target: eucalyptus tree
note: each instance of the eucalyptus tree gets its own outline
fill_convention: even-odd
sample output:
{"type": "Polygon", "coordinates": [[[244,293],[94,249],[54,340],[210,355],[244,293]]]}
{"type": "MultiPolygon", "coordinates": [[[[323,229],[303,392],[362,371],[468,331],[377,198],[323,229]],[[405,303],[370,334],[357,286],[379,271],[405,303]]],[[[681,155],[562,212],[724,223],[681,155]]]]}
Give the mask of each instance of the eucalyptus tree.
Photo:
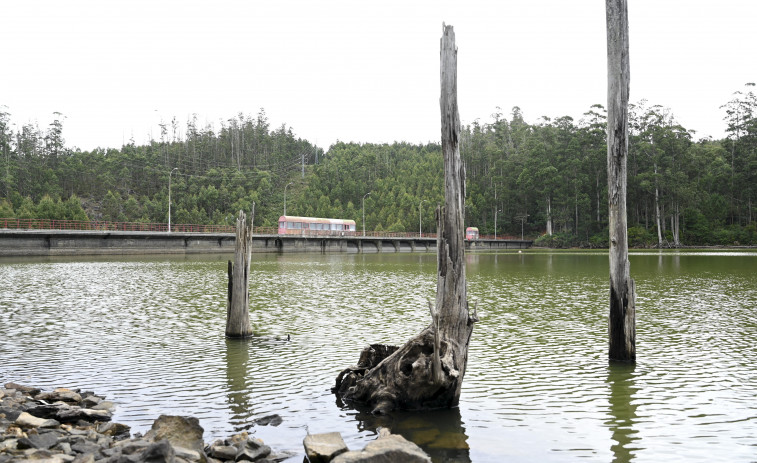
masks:
{"type": "Polygon", "coordinates": [[[755,83],[747,83],[745,91],[735,91],[731,100],[721,107],[726,113],[725,120],[727,124],[726,132],[730,150],[731,176],[730,182],[731,206],[731,223],[742,223],[749,224],[753,219],[753,208],[756,200],[757,184],[757,95],[754,90],[755,83]],[[742,212],[745,208],[747,213],[742,212]]]}

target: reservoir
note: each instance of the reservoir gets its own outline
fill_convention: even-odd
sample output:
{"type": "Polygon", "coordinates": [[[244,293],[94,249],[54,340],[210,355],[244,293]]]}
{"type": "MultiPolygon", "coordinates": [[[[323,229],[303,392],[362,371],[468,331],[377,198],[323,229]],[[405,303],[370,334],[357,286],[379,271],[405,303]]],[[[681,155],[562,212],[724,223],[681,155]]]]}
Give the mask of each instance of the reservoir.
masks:
{"type": "Polygon", "coordinates": [[[101,393],[118,405],[113,419],[143,434],[160,414],[196,416],[205,430],[206,443],[246,429],[275,449],[301,452],[290,461],[302,461],[302,441],[307,433],[340,432],[351,450],[360,449],[376,436],[376,427],[385,426],[422,446],[436,461],[467,462],[587,461],[594,462],[756,461],[757,440],[757,251],[631,251],[630,263],[637,290],[637,365],[610,364],[607,359],[607,328],[609,281],[607,252],[532,250],[467,253],[468,296],[478,298],[479,319],[472,338],[459,409],[396,414],[379,418],[340,403],[330,390],[339,371],[357,362],[361,350],[370,343],[401,344],[431,322],[426,301],[436,290],[436,255],[432,253],[353,254],[253,254],[250,282],[251,321],[257,336],[245,341],[225,339],[227,255],[6,258],[0,259],[0,379],[45,388],[76,387],[101,393]],[[255,424],[255,420],[276,414],[283,420],[278,426],[255,424]]]}

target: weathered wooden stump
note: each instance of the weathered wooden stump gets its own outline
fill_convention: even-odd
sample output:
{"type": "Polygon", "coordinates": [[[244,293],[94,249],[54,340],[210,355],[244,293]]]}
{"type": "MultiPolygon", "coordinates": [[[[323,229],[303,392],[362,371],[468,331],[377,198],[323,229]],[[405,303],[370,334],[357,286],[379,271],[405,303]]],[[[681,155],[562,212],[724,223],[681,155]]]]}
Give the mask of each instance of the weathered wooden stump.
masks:
{"type": "Polygon", "coordinates": [[[227,321],[225,333],[227,337],[236,338],[248,337],[253,334],[249,318],[249,277],[252,242],[252,235],[254,216],[254,202],[249,226],[247,226],[245,213],[240,210],[236,226],[235,258],[233,263],[228,261],[227,321]]]}
{"type": "Polygon", "coordinates": [[[373,345],[363,352],[360,365],[342,371],[337,378],[334,390],[343,400],[369,404],[374,414],[380,414],[395,409],[424,409],[452,407],[458,404],[467,362],[469,342],[477,316],[468,309],[464,255],[464,232],[463,211],[465,172],[459,150],[460,121],[457,106],[456,69],[457,52],[453,27],[444,25],[440,59],[442,144],[445,168],[445,207],[438,207],[436,215],[438,232],[437,244],[438,256],[437,291],[435,303],[429,302],[432,318],[432,324],[401,347],[373,345]]]}
{"type": "Polygon", "coordinates": [[[628,258],[627,219],[626,201],[627,181],[628,127],[628,108],[630,73],[629,56],[628,18],[626,0],[606,0],[607,35],[608,51],[608,76],[607,157],[610,248],[609,252],[610,272],[609,360],[634,362],[636,357],[635,346],[635,285],[630,276],[630,264],[628,258]]]}

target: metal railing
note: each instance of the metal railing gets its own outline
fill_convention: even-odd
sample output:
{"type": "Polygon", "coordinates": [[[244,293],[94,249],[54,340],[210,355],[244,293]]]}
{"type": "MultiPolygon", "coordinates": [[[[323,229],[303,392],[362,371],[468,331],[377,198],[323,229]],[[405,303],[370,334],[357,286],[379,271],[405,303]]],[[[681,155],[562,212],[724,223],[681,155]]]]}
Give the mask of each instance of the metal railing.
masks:
{"type": "MultiPolygon", "coordinates": [[[[122,222],[100,221],[86,221],[64,220],[0,218],[0,229],[35,230],[95,231],[159,232],[168,232],[168,227],[166,223],[122,222]]],[[[170,227],[172,232],[195,233],[235,233],[235,227],[227,225],[174,224],[170,227]]],[[[254,234],[276,234],[278,229],[271,227],[255,227],[254,234]]]]}
{"type": "MultiPolygon", "coordinates": [[[[168,225],[164,223],[94,221],[0,218],[0,229],[29,230],[100,231],[151,232],[168,232],[168,225]]],[[[235,233],[235,226],[227,225],[171,224],[171,231],[179,233],[235,233]]],[[[436,233],[399,232],[365,231],[365,237],[378,238],[436,238],[436,233]]],[[[254,234],[273,235],[278,233],[278,227],[254,227],[254,234]]],[[[317,229],[299,234],[286,233],[287,235],[302,236],[319,236],[317,229]]],[[[497,235],[496,240],[520,240],[520,237],[501,235],[497,235]]],[[[363,233],[359,231],[344,232],[344,236],[362,237],[363,233]]],[[[481,235],[479,239],[491,240],[495,239],[493,235],[481,235]]]]}

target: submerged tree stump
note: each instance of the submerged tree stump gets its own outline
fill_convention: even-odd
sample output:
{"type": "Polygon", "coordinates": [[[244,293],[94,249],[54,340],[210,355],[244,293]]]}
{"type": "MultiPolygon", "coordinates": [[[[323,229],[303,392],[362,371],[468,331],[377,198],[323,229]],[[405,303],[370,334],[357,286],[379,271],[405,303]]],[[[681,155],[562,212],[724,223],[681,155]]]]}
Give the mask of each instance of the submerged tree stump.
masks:
{"type": "Polygon", "coordinates": [[[225,333],[227,337],[236,338],[248,337],[253,334],[249,318],[249,277],[252,243],[252,234],[254,218],[254,203],[253,206],[249,226],[247,226],[245,213],[240,210],[236,226],[235,256],[234,263],[228,261],[227,321],[225,333]]]}
{"type": "Polygon", "coordinates": [[[634,362],[636,357],[635,346],[635,284],[630,275],[630,266],[628,255],[626,195],[627,187],[628,123],[628,107],[630,75],[627,0],[606,0],[608,59],[608,76],[607,155],[610,251],[609,249],[610,277],[609,354],[610,360],[634,362]]]}
{"type": "Polygon", "coordinates": [[[466,290],[466,278],[464,256],[464,239],[463,205],[465,182],[465,172],[459,150],[460,122],[457,105],[456,71],[457,53],[453,28],[444,24],[440,57],[442,145],[445,169],[445,207],[436,207],[438,256],[437,291],[435,303],[428,302],[433,320],[431,324],[401,347],[373,345],[364,350],[358,365],[341,371],[332,390],[345,400],[369,404],[374,414],[385,413],[394,409],[420,409],[452,407],[458,404],[467,362],[468,347],[474,324],[478,319],[475,312],[469,313],[466,290]]]}

